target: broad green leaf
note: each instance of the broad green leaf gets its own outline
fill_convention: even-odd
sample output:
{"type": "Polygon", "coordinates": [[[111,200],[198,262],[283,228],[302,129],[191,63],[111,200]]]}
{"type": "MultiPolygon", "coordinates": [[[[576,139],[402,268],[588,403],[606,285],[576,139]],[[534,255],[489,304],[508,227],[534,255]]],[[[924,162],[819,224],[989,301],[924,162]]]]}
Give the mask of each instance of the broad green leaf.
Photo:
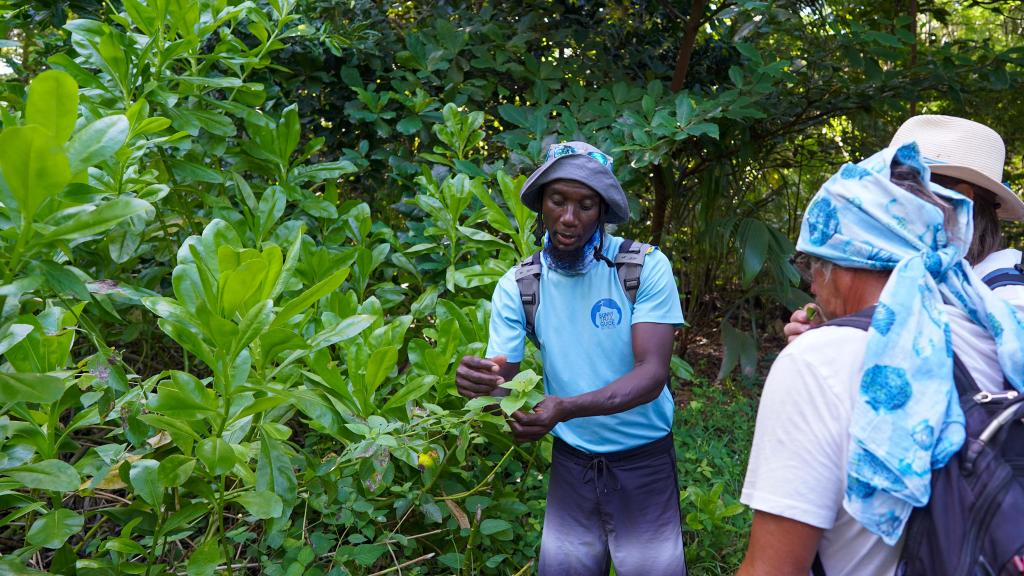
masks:
{"type": "Polygon", "coordinates": [[[128,137],[130,125],[126,116],[122,115],[115,115],[101,118],[86,126],[73,137],[66,148],[72,174],[77,174],[83,170],[113,156],[125,143],[128,137]]]}
{"type": "Polygon", "coordinates": [[[398,348],[394,346],[387,346],[373,351],[367,364],[362,393],[364,403],[364,407],[369,407],[373,399],[374,393],[395,366],[397,361],[398,353],[398,348]]]}
{"type": "Polygon", "coordinates": [[[422,127],[423,123],[419,116],[408,116],[397,123],[396,128],[399,132],[405,135],[411,135],[419,131],[422,127]]]}
{"type": "Polygon", "coordinates": [[[221,274],[220,283],[220,305],[225,317],[230,318],[237,312],[243,314],[247,312],[242,305],[248,298],[260,288],[266,275],[267,265],[262,259],[253,259],[243,263],[235,269],[221,274]]]}
{"type": "Polygon", "coordinates": [[[374,564],[387,550],[387,546],[380,544],[360,544],[350,553],[351,557],[358,564],[362,566],[368,567],[374,564]]]}
{"type": "Polygon", "coordinates": [[[519,373],[511,380],[501,384],[501,387],[518,392],[524,393],[536,388],[537,383],[541,381],[542,377],[538,375],[532,370],[526,370],[519,373]]]}
{"type": "Polygon", "coordinates": [[[757,344],[750,334],[736,329],[726,320],[721,323],[722,341],[724,349],[722,364],[717,378],[721,380],[730,374],[738,364],[744,376],[751,377],[755,374],[757,362],[757,344]]]}
{"type": "Polygon", "coordinates": [[[338,323],[325,329],[314,336],[309,343],[313,351],[342,342],[354,337],[373,324],[377,319],[375,315],[358,314],[344,318],[338,323]]]}
{"type": "Polygon", "coordinates": [[[179,76],[175,79],[190,85],[214,88],[225,88],[242,86],[242,79],[230,77],[207,77],[185,76],[179,76]]]}
{"type": "Polygon", "coordinates": [[[185,325],[168,319],[160,319],[157,324],[161,329],[164,332],[184,348],[196,356],[209,366],[213,366],[214,362],[212,349],[203,342],[201,338],[185,325]]]}
{"type": "Polygon", "coordinates": [[[220,184],[224,182],[224,178],[220,172],[206,166],[187,161],[174,159],[169,161],[170,166],[175,174],[180,180],[188,182],[203,182],[215,184],[220,184]]]}
{"type": "Polygon", "coordinates": [[[276,327],[280,326],[338,288],[348,275],[349,269],[343,267],[327,278],[318,283],[288,302],[280,311],[270,326],[276,327]]]}
{"type": "Polygon", "coordinates": [[[440,292],[440,286],[428,286],[417,298],[412,304],[410,308],[410,312],[414,318],[421,318],[433,312],[440,292]]]}
{"type": "Polygon", "coordinates": [[[128,226],[121,226],[113,229],[111,233],[107,235],[107,240],[108,252],[111,258],[115,263],[122,264],[136,256],[141,242],[141,236],[128,226]]]}
{"type": "Polygon", "coordinates": [[[190,0],[167,0],[166,4],[167,8],[167,14],[179,34],[184,37],[190,37],[195,36],[195,28],[200,18],[200,4],[190,0]]]}
{"type": "Polygon", "coordinates": [[[256,296],[257,299],[270,299],[273,290],[283,270],[284,264],[284,257],[281,248],[275,244],[264,244],[264,249],[260,256],[266,265],[266,273],[262,285],[262,289],[256,296]]]}
{"type": "Polygon", "coordinates": [[[83,301],[89,301],[90,294],[81,276],[76,273],[77,269],[51,261],[35,262],[32,268],[43,276],[52,290],[56,293],[63,296],[70,295],[83,301]]]}
{"type": "Polygon", "coordinates": [[[49,132],[41,127],[29,126],[9,128],[0,133],[0,170],[24,218],[31,219],[45,200],[61,192],[71,179],[70,165],[67,156],[49,132]]]}
{"type": "Polygon", "coordinates": [[[766,225],[758,220],[750,218],[742,220],[737,233],[737,239],[742,255],[742,282],[744,287],[748,287],[763,267],[772,241],[771,235],[766,225]]]}
{"type": "Polygon", "coordinates": [[[147,35],[152,35],[156,27],[160,25],[154,12],[150,7],[139,0],[124,0],[123,4],[133,23],[137,26],[147,35]]]}
{"type": "Polygon", "coordinates": [[[527,399],[524,395],[510,395],[501,399],[500,403],[500,407],[505,414],[511,414],[517,411],[526,403],[527,399]]]}
{"type": "MultiPolygon", "coordinates": [[[[19,324],[15,323],[7,326],[0,333],[0,354],[4,353],[13,346],[22,340],[33,330],[33,326],[26,324],[19,324]]],[[[4,393],[4,398],[7,397],[4,393]]]]}
{"type": "Polygon", "coordinates": [[[50,459],[6,470],[2,473],[21,483],[25,488],[48,490],[63,492],[75,492],[80,485],[81,479],[76,469],[62,460],[50,459]]]}
{"type": "Polygon", "coordinates": [[[49,232],[43,237],[44,241],[76,239],[107,231],[119,222],[134,215],[146,213],[154,213],[153,206],[144,200],[128,197],[120,197],[99,205],[93,210],[76,214],[71,220],[60,225],[49,232]]]}
{"type": "Polygon", "coordinates": [[[163,500],[165,487],[158,472],[160,462],[150,459],[142,459],[131,463],[129,476],[132,487],[136,495],[155,508],[160,508],[163,500]]]}
{"type": "Polygon", "coordinates": [[[207,468],[211,474],[218,475],[227,473],[233,468],[236,462],[236,455],[230,444],[222,438],[207,438],[201,441],[196,448],[196,454],[199,459],[207,468]]]}
{"type": "Polygon", "coordinates": [[[286,206],[287,196],[284,190],[281,186],[270,186],[265,190],[260,199],[258,205],[258,228],[259,238],[264,239],[271,229],[284,212],[286,206]]]}
{"type": "Polygon", "coordinates": [[[223,558],[223,551],[222,547],[218,541],[214,539],[208,539],[193,550],[189,558],[187,565],[187,572],[188,576],[213,576],[217,567],[223,558]]]}
{"type": "Polygon", "coordinates": [[[148,308],[151,312],[160,317],[191,327],[197,331],[203,323],[192,312],[173,299],[164,297],[154,296],[152,297],[145,297],[141,299],[142,304],[148,308]]]}
{"type": "Polygon", "coordinates": [[[279,147],[278,152],[279,161],[283,166],[287,166],[291,155],[297,147],[300,139],[300,126],[297,107],[296,103],[291,105],[284,109],[277,127],[277,142],[279,147]]]}
{"type": "Polygon", "coordinates": [[[175,418],[168,417],[157,414],[143,414],[138,417],[140,421],[161,430],[165,430],[172,433],[172,437],[176,434],[196,440],[199,440],[199,436],[187,423],[175,418]]]}
{"type": "Polygon", "coordinates": [[[425,375],[412,379],[399,388],[397,392],[389,397],[382,410],[385,411],[395,407],[403,406],[407,402],[416,400],[424,395],[436,386],[439,380],[435,375],[425,375]]]}
{"type": "Polygon", "coordinates": [[[60,548],[72,536],[79,533],[84,526],[84,518],[72,511],[67,509],[52,510],[36,520],[29,530],[26,539],[30,544],[54,550],[60,548]]]}
{"type": "Polygon", "coordinates": [[[217,410],[217,398],[209,388],[198,378],[186,372],[170,371],[171,379],[162,381],[157,387],[157,395],[150,400],[150,408],[155,411],[170,416],[187,420],[196,420],[207,417],[210,413],[217,410]]]}
{"type": "Polygon", "coordinates": [[[274,492],[266,491],[254,491],[252,492],[245,492],[234,499],[241,504],[250,514],[259,519],[266,519],[275,518],[281,515],[283,508],[282,500],[274,492]]]}
{"type": "Polygon", "coordinates": [[[261,491],[270,491],[275,493],[281,498],[283,505],[292,506],[295,502],[297,495],[297,482],[294,470],[285,446],[282,442],[270,438],[265,435],[261,439],[256,475],[256,490],[261,491]]]}
{"type": "Polygon", "coordinates": [[[157,471],[159,480],[167,488],[179,486],[185,483],[190,477],[195,465],[195,459],[180,454],[176,454],[164,458],[159,464],[157,471]]]}
{"type": "Polygon", "coordinates": [[[480,524],[480,532],[485,535],[491,535],[502,531],[511,529],[512,527],[510,523],[504,520],[491,518],[483,520],[480,524]]]}
{"type": "Polygon", "coordinates": [[[48,404],[56,401],[63,395],[65,388],[64,380],[47,374],[16,372],[6,373],[0,372],[0,397],[5,402],[28,402],[44,404],[48,404]]]}
{"type": "Polygon", "coordinates": [[[38,75],[29,85],[25,114],[26,124],[39,126],[49,132],[58,144],[66,142],[74,128],[78,113],[78,86],[74,79],[64,71],[50,70],[38,75]]]}
{"type": "MultiPolygon", "coordinates": [[[[271,290],[266,296],[270,298],[275,298],[280,294],[291,279],[301,251],[304,226],[300,224],[296,229],[294,239],[285,257],[285,260],[279,272],[271,290]]],[[[271,270],[275,269],[273,265],[267,265],[271,270]]],[[[290,222],[282,226],[283,227],[289,224],[290,222]]]]}
{"type": "Polygon", "coordinates": [[[203,516],[209,512],[209,503],[204,501],[190,504],[183,504],[182,508],[170,515],[164,522],[161,532],[163,534],[169,534],[203,516]]]}
{"type": "Polygon", "coordinates": [[[258,304],[253,306],[239,324],[239,331],[232,346],[231,353],[232,356],[236,355],[267,330],[271,323],[274,317],[272,309],[274,303],[270,300],[265,300],[258,304]]]}
{"type": "Polygon", "coordinates": [[[24,566],[23,561],[19,561],[16,557],[10,555],[0,559],[0,574],[7,576],[50,576],[50,572],[44,572],[32,569],[24,566]]]}
{"type": "Polygon", "coordinates": [[[101,37],[97,47],[98,52],[107,71],[117,82],[122,87],[127,87],[130,82],[128,75],[128,71],[129,65],[123,47],[118,43],[118,39],[113,32],[108,32],[101,37]]]}

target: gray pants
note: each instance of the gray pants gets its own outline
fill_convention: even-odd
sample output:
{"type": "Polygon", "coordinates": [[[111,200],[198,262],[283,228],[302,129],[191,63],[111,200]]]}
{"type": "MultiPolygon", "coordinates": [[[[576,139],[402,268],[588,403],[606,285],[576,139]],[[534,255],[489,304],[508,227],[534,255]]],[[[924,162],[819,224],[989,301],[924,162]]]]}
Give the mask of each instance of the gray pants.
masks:
{"type": "Polygon", "coordinates": [[[659,440],[624,452],[592,454],[576,450],[556,437],[554,445],[539,563],[539,576],[607,576],[613,563],[618,576],[686,576],[674,449],[671,434],[659,440]]]}

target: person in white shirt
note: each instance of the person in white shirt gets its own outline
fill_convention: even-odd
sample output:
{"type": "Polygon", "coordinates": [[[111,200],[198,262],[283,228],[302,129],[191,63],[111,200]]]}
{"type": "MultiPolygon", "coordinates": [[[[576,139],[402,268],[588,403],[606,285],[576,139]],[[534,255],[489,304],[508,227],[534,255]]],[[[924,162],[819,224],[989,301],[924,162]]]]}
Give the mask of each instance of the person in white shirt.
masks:
{"type": "MultiPolygon", "coordinates": [[[[1002,182],[1005,158],[1005,146],[1001,137],[988,126],[963,118],[939,115],[917,115],[903,123],[893,137],[890,147],[913,141],[919,145],[923,162],[930,167],[932,183],[960,193],[974,201],[972,242],[965,257],[972,265],[978,276],[984,279],[1005,271],[1011,272],[1022,271],[1022,251],[1005,247],[999,220],[1024,221],[1024,201],[1002,182]]],[[[823,322],[823,318],[816,315],[809,319],[806,307],[793,312],[783,331],[790,342],[813,326],[823,322]]],[[[997,295],[1024,311],[1024,274],[1011,274],[1013,280],[993,289],[997,295]]]]}
{"type": "Polygon", "coordinates": [[[963,445],[964,423],[952,378],[953,349],[982,390],[1002,390],[1004,375],[1016,389],[1024,391],[1024,317],[990,290],[963,260],[970,240],[971,202],[961,194],[941,188],[927,189],[929,173],[913,143],[884,150],[859,164],[847,164],[820,189],[805,212],[798,245],[821,315],[835,319],[875,305],[870,331],[832,325],[811,330],[785,348],[773,364],[764,387],[741,501],[755,510],[749,546],[738,576],[807,576],[817,555],[827,576],[892,575],[898,565],[904,526],[913,508],[929,502],[931,471],[940,467],[963,445]]]}

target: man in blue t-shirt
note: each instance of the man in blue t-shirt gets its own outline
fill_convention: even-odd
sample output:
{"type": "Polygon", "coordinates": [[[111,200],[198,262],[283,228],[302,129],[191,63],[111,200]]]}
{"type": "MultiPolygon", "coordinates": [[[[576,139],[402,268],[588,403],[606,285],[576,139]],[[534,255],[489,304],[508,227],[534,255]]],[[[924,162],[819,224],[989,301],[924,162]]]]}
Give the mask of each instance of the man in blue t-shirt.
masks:
{"type": "MultiPolygon", "coordinates": [[[[625,194],[612,172],[611,158],[583,141],[551,145],[545,162],[527,179],[520,197],[524,205],[540,213],[546,230],[534,327],[544,366],[545,398],[530,413],[515,412],[509,424],[517,442],[537,441],[550,432],[555,437],[539,565],[540,575],[607,575],[612,564],[620,576],[685,575],[674,451],[671,433],[673,401],[667,385],[675,331],[684,321],[669,260],[656,248],[646,255],[634,304],[626,296],[612,262],[623,240],[605,232],[605,225],[625,222],[630,216],[625,194]]],[[[526,318],[513,268],[501,278],[493,295],[487,358],[465,356],[458,367],[456,382],[460,393],[469,398],[506,392],[498,385],[514,377],[524,356],[526,318]]]]}

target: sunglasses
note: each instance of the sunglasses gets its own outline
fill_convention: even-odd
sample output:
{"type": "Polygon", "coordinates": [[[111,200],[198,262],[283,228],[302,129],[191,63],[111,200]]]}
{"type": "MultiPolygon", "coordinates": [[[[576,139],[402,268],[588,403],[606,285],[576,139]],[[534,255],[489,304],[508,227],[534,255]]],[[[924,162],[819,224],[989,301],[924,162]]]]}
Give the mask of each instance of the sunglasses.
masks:
{"type": "Polygon", "coordinates": [[[549,148],[545,157],[546,161],[569,155],[585,155],[596,160],[611,171],[613,159],[600,151],[581,152],[571,145],[565,144],[552,144],[549,148]]]}
{"type": "Polygon", "coordinates": [[[821,259],[802,252],[799,252],[789,258],[789,262],[799,274],[802,280],[810,285],[813,281],[814,270],[821,265],[823,261],[821,259]]]}
{"type": "Polygon", "coordinates": [[[964,180],[951,176],[936,174],[932,174],[930,179],[932,183],[937,184],[948,189],[953,190],[958,186],[964,184],[968,185],[972,190],[975,201],[984,200],[992,204],[995,210],[1001,209],[1001,204],[995,195],[986,189],[982,188],[964,180]]]}

